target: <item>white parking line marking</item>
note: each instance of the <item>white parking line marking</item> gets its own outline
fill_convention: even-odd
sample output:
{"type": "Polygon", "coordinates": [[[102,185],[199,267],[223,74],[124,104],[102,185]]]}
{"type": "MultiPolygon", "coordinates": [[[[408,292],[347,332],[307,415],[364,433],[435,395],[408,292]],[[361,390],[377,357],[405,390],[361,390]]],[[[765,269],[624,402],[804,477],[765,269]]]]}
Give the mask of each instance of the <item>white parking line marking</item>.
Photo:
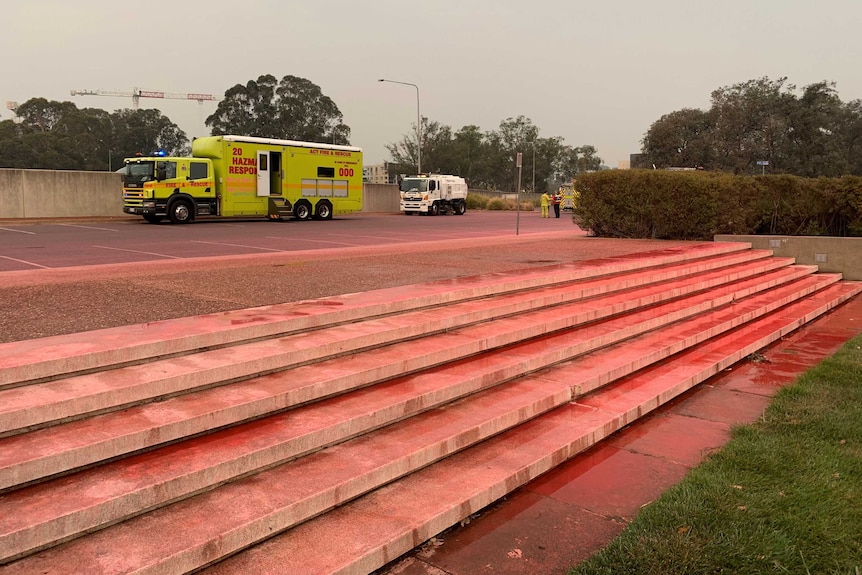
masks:
{"type": "MultiPolygon", "coordinates": [[[[395,238],[391,237],[377,236],[366,235],[350,234],[329,234],[329,235],[338,237],[361,238],[380,240],[384,240],[390,242],[395,238]]],[[[405,233],[401,235],[406,235],[405,233]]]]}
{"type": "Polygon", "coordinates": [[[104,246],[95,245],[91,247],[103,249],[142,254],[149,255],[166,258],[175,259],[183,259],[183,258],[176,256],[162,254],[150,252],[135,250],[104,246]]]}
{"type": "Polygon", "coordinates": [[[120,230],[91,226],[87,226],[71,224],[58,224],[58,225],[67,227],[71,227],[87,229],[92,229],[96,230],[107,231],[117,232],[120,230]]]}
{"type": "Polygon", "coordinates": [[[334,245],[347,246],[354,246],[359,244],[348,243],[342,242],[335,242],[323,240],[317,240],[301,238],[296,238],[284,236],[283,237],[275,236],[267,236],[266,239],[287,240],[297,242],[308,242],[330,244],[334,245]]]}
{"type": "Polygon", "coordinates": [[[48,266],[40,265],[35,263],[17,259],[6,256],[0,256],[0,258],[6,259],[12,261],[27,265],[44,269],[52,269],[48,266]]]}
{"type": "Polygon", "coordinates": [[[200,241],[192,240],[192,243],[197,243],[213,245],[237,247],[277,252],[282,252],[285,250],[277,249],[267,248],[255,246],[227,243],[219,242],[214,242],[200,241]]]}
{"type": "Polygon", "coordinates": [[[10,228],[0,227],[0,230],[3,230],[13,232],[35,235],[36,233],[34,232],[22,230],[12,229],[10,228]]]}

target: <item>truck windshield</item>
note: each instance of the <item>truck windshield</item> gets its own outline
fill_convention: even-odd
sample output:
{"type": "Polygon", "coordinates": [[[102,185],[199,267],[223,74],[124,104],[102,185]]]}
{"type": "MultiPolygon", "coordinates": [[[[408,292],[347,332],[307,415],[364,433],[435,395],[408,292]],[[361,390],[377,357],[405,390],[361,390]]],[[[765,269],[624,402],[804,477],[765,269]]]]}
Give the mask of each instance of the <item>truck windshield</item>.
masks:
{"type": "Polygon", "coordinates": [[[415,178],[403,179],[400,185],[400,191],[403,192],[416,191],[423,192],[428,191],[428,180],[415,178]]]}
{"type": "Polygon", "coordinates": [[[126,164],[126,168],[123,177],[123,182],[126,187],[141,187],[143,183],[154,179],[154,162],[131,162],[126,164]]]}

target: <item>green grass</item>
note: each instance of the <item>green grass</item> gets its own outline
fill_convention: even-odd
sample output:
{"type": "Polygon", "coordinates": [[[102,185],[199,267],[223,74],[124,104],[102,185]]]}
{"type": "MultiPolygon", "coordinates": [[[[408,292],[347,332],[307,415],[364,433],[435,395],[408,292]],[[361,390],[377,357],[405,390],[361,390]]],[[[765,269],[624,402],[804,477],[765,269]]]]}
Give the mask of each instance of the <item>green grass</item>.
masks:
{"type": "Polygon", "coordinates": [[[655,502],[645,508],[613,544],[569,573],[573,574],[757,574],[770,573],[859,575],[862,571],[862,348],[862,335],[848,342],[838,353],[806,372],[793,385],[780,390],[759,422],[735,428],[730,442],[655,502]]]}

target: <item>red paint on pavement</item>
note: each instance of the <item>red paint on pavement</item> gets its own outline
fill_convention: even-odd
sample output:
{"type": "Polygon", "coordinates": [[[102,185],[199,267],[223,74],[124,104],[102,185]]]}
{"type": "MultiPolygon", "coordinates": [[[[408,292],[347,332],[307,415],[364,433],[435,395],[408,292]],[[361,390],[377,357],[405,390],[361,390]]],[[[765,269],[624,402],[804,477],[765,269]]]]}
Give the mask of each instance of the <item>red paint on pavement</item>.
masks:
{"type": "Polygon", "coordinates": [[[591,513],[576,506],[563,504],[535,493],[524,492],[516,498],[490,509],[480,520],[488,526],[483,530],[459,530],[441,538],[424,547],[417,557],[406,560],[396,572],[400,575],[472,575],[484,573],[499,575],[546,575],[550,573],[564,573],[573,565],[585,559],[603,547],[608,539],[616,537],[626,526],[623,522],[591,513]]]}
{"type": "Polygon", "coordinates": [[[566,555],[575,564],[587,558],[617,537],[619,531],[601,529],[620,517],[630,517],[686,475],[687,466],[726,443],[731,425],[754,422],[768,405],[771,395],[820,361],[835,353],[846,341],[862,332],[862,295],[795,332],[756,356],[741,362],[619,432],[617,436],[577,456],[513,493],[508,499],[468,525],[449,532],[431,557],[413,556],[405,561],[414,562],[407,571],[386,571],[406,575],[439,575],[438,566],[448,575],[466,575],[476,573],[562,573],[570,566],[559,558],[566,555]],[[510,571],[506,553],[518,542],[529,549],[530,542],[555,541],[553,553],[529,553],[529,561],[520,561],[521,571],[510,571]],[[524,510],[541,510],[541,520],[533,520],[524,510]],[[588,535],[580,538],[581,526],[587,526],[588,535]],[[573,523],[570,517],[581,517],[584,523],[573,523]],[[578,507],[584,508],[584,515],[575,514],[578,507]],[[585,517],[594,513],[592,523],[585,517]]]}
{"type": "Polygon", "coordinates": [[[673,462],[600,444],[578,458],[579,465],[556,468],[523,489],[547,496],[559,501],[576,505],[593,513],[608,517],[632,519],[644,503],[655,499],[668,487],[679,481],[688,471],[687,467],[673,462]]]}
{"type": "Polygon", "coordinates": [[[724,445],[730,437],[730,426],[723,423],[683,416],[661,409],[655,415],[648,417],[639,424],[628,427],[609,440],[609,445],[641,454],[661,458],[690,467],[700,464],[710,453],[724,445]]]}

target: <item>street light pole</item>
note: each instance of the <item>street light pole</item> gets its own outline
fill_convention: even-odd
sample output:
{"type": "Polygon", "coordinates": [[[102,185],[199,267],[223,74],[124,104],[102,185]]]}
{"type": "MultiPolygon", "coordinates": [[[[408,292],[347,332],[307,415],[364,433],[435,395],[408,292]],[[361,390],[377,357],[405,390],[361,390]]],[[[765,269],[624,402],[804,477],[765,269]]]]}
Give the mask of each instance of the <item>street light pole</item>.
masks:
{"type": "Polygon", "coordinates": [[[532,170],[532,182],[531,193],[535,195],[535,170],[536,152],[535,141],[533,141],[533,145],[532,170]]]}
{"type": "Polygon", "coordinates": [[[422,174],[421,165],[421,119],[419,97],[419,89],[418,85],[412,83],[383,79],[379,79],[378,82],[384,82],[393,83],[411,86],[416,89],[417,111],[417,125],[416,129],[417,133],[417,174],[422,174]]]}

